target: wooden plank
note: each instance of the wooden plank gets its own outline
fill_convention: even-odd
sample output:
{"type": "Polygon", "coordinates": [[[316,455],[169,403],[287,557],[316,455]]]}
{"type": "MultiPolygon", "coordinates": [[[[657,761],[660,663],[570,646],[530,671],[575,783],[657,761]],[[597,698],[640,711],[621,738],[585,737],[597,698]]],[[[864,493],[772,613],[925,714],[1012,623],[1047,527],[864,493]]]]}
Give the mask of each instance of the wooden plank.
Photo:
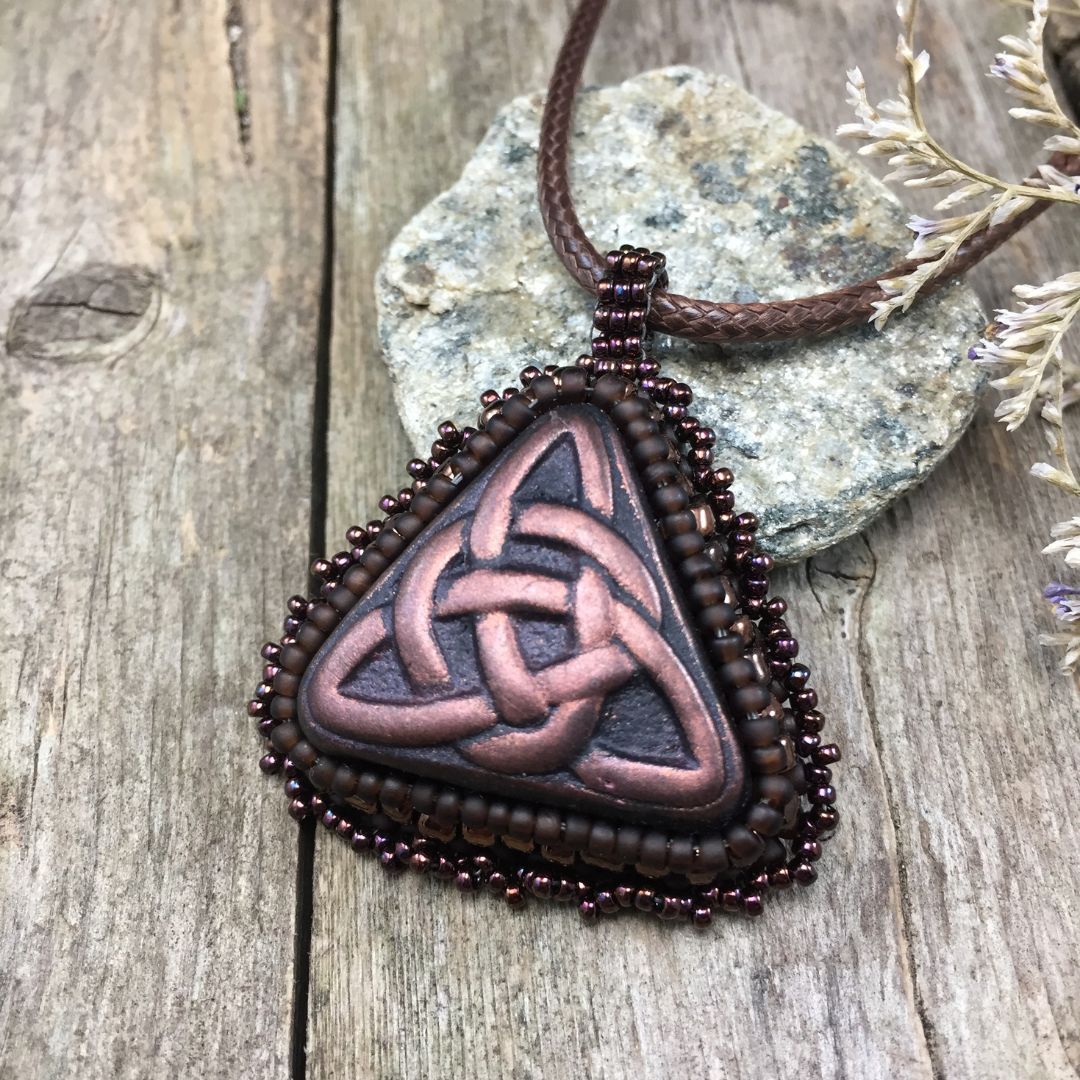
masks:
{"type": "MultiPolygon", "coordinates": [[[[847,821],[815,890],[774,904],[760,923],[726,922],[703,936],[629,918],[586,931],[575,919],[537,905],[518,916],[410,878],[392,881],[321,834],[317,845],[308,1075],[628,1076],[1018,1077],[1073,1076],[1080,1050],[1075,994],[1068,982],[1077,965],[1075,827],[1064,815],[1064,792],[1079,763],[1070,730],[1079,700],[1034,643],[1035,626],[1047,621],[1037,592],[1049,569],[1038,554],[1047,523],[1062,515],[1052,496],[1025,475],[1039,439],[1009,439],[985,417],[936,476],[865,535],[786,573],[780,587],[793,602],[796,627],[846,755],[840,790],[847,821]]],[[[377,360],[371,282],[380,252],[405,219],[454,177],[497,107],[514,93],[544,85],[568,8],[543,13],[527,3],[440,5],[437,11],[407,3],[341,9],[335,331],[333,343],[328,532],[336,536],[400,481],[407,448],[386,401],[386,376],[377,360]]],[[[801,5],[689,2],[664,7],[623,0],[605,24],[587,76],[608,83],[647,67],[678,60],[725,72],[826,135],[845,119],[842,70],[856,60],[885,94],[894,82],[895,24],[856,0],[801,5]]],[[[924,26],[939,62],[931,83],[938,129],[979,160],[1022,170],[1035,158],[1033,140],[1008,119],[981,71],[997,33],[1019,25],[1023,14],[1003,8],[988,31],[986,7],[971,0],[941,1],[924,26]]],[[[1007,285],[1066,267],[1078,234],[1060,214],[1001,253],[977,279],[987,301],[1002,303],[1007,285]]]]}
{"type": "Polygon", "coordinates": [[[280,618],[308,548],[311,423],[315,360],[327,67],[327,15],[321,6],[259,0],[231,4],[235,64],[244,64],[245,96],[235,95],[224,3],[115,5],[97,1],[7,6],[0,16],[0,190],[4,271],[0,281],[0,325],[6,328],[0,401],[4,637],[0,655],[4,739],[0,745],[0,1075],[25,1077],[282,1076],[289,1070],[296,862],[296,831],[253,767],[259,750],[241,700],[258,673],[257,647],[280,618]],[[250,143],[241,146],[239,111],[250,116],[250,143]]]}

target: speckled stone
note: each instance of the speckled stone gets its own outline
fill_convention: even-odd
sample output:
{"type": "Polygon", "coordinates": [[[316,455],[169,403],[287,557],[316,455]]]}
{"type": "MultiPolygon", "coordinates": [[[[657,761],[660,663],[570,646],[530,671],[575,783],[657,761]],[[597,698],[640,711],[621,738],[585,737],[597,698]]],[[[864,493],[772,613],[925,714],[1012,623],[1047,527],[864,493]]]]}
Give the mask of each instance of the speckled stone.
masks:
{"type": "MultiPolygon", "coordinates": [[[[583,225],[601,251],[627,242],[665,251],[673,289],[683,294],[741,301],[784,298],[820,291],[885,269],[908,244],[904,213],[893,195],[852,158],[726,80],[686,66],[645,73],[616,87],[587,91],[579,99],[572,153],[572,184],[583,225]]],[[[923,479],[951,448],[971,418],[982,377],[965,355],[986,320],[971,289],[958,284],[919,304],[880,334],[867,325],[809,342],[717,348],[657,337],[654,350],[666,373],[696,388],[695,412],[718,431],[716,461],[735,470],[738,505],[760,515],[762,542],[782,561],[801,559],[859,530],[896,497],[923,479]]],[[[381,338],[406,431],[421,454],[427,453],[439,420],[474,420],[480,390],[510,386],[526,364],[569,363],[589,345],[591,298],[568,277],[549,246],[536,205],[535,172],[541,96],[515,99],[500,112],[457,183],[416,215],[388,249],[377,283],[381,338]]]]}

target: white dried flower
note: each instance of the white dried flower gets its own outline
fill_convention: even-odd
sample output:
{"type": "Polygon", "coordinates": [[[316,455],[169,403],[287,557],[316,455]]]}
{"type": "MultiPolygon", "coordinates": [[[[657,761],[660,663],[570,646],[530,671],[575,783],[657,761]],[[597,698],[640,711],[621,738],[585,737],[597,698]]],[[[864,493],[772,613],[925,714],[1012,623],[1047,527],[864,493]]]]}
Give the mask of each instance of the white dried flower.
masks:
{"type": "Polygon", "coordinates": [[[1015,311],[1002,309],[996,313],[995,332],[971,350],[970,356],[979,365],[1006,371],[991,383],[1003,395],[995,414],[1013,431],[1028,418],[1046,378],[1048,366],[1061,363],[1061,342],[1080,311],[1080,272],[1071,272],[1041,286],[1017,285],[1013,291],[1021,302],[1015,311]]]}
{"type": "Polygon", "coordinates": [[[1066,564],[1080,569],[1080,516],[1076,516],[1067,521],[1055,525],[1051,531],[1051,535],[1055,538],[1053,542],[1043,549],[1045,554],[1055,555],[1063,554],[1066,564]]]}
{"type": "MultiPolygon", "coordinates": [[[[1058,103],[1045,68],[1043,39],[1049,6],[1048,0],[1033,0],[1032,15],[1023,38],[1013,35],[1003,36],[1000,41],[1007,51],[998,54],[988,74],[1006,82],[1010,94],[1020,100],[1023,104],[1008,110],[1014,118],[1066,132],[1066,142],[1075,142],[1080,135],[1080,131],[1058,103]]],[[[1060,141],[1053,148],[1060,148],[1060,141]]]]}
{"type": "MultiPolygon", "coordinates": [[[[862,140],[859,154],[887,157],[892,170],[885,179],[908,187],[948,189],[934,207],[941,217],[912,216],[908,224],[915,237],[909,257],[919,262],[911,272],[878,282],[884,297],[874,303],[873,323],[880,329],[894,312],[907,310],[928,284],[947,270],[967,241],[982,230],[1008,222],[1040,200],[1080,204],[1080,182],[1054,166],[1043,165],[1037,179],[1016,183],[986,174],[963,162],[935,140],[923,123],[918,88],[930,65],[926,52],[915,52],[913,29],[918,0],[900,0],[896,9],[902,25],[896,53],[904,74],[896,97],[872,105],[859,67],[847,72],[848,98],[858,121],[839,127],[838,134],[862,140]],[[970,212],[948,215],[949,211],[973,200],[985,200],[970,212]]],[[[1080,497],[1080,483],[1070,462],[1062,419],[1063,409],[1080,399],[1080,364],[1064,358],[1062,343],[1080,312],[1080,272],[1070,272],[1040,286],[1016,286],[1017,309],[999,311],[992,332],[968,353],[971,359],[996,371],[992,385],[1003,393],[995,415],[1013,431],[1036,410],[1043,421],[1054,461],[1035,463],[1030,472],[1075,497],[1080,497]]],[[[1053,129],[1043,146],[1051,153],[1080,155],[1080,130],[1057,101],[1045,68],[1043,43],[1049,0],[1034,0],[1025,36],[1006,36],[990,74],[1006,82],[1009,93],[1021,102],[1009,111],[1015,118],[1053,129]]],[[[1080,676],[1080,588],[1055,582],[1044,593],[1066,628],[1041,640],[1064,650],[1062,669],[1080,676]]],[[[1080,516],[1054,527],[1046,554],[1063,556],[1067,565],[1080,567],[1080,516]]]]}

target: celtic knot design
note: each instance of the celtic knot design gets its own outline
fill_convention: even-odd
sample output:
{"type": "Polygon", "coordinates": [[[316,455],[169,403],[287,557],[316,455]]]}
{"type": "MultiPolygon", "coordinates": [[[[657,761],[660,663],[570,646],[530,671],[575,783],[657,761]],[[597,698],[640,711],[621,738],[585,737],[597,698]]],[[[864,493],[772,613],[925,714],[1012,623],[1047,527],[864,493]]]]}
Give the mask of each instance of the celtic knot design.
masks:
{"type": "Polygon", "coordinates": [[[309,697],[324,724],[338,735],[380,748],[451,747],[474,767],[504,776],[569,773],[588,790],[618,799],[690,809],[714,801],[725,783],[724,717],[711,686],[691,669],[666,637],[667,624],[682,617],[641,500],[633,502],[637,521],[632,542],[616,531],[616,480],[629,464],[612,459],[597,420],[586,410],[568,410],[535,423],[493,468],[472,511],[431,527],[391,589],[375,590],[310,675],[309,697]],[[595,739],[610,697],[640,676],[651,682],[679,731],[684,760],[676,764],[613,748],[613,739],[595,739]],[[567,442],[572,448],[580,482],[571,501],[550,499],[529,483],[542,459],[567,442]],[[561,626],[566,648],[553,657],[524,634],[523,623],[538,619],[561,626]],[[374,677],[356,677],[389,651],[397,661],[399,683],[394,688],[374,677]],[[464,621],[471,630],[471,656],[448,655],[444,630],[464,621]],[[536,550],[558,552],[554,559],[529,558],[536,550]]]}

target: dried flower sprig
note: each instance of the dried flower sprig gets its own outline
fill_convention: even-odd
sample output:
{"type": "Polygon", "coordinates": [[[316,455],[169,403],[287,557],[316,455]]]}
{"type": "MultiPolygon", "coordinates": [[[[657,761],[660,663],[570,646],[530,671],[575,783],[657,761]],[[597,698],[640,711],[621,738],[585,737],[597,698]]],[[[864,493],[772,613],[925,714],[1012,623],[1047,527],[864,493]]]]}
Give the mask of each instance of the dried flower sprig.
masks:
{"type": "MultiPolygon", "coordinates": [[[[887,157],[893,171],[885,178],[912,188],[946,188],[934,208],[942,217],[912,216],[908,226],[916,236],[908,258],[920,261],[909,273],[879,282],[885,297],[876,303],[872,321],[880,329],[896,311],[906,311],[928,284],[944,272],[968,240],[986,228],[1005,223],[1040,200],[1080,205],[1080,186],[1075,178],[1050,165],[1041,166],[1038,176],[1014,183],[979,170],[948,151],[929,131],[923,119],[918,87],[929,67],[929,54],[915,50],[914,33],[917,0],[898,0],[897,9],[901,27],[896,53],[903,72],[896,97],[872,106],[859,68],[847,72],[848,100],[858,120],[840,127],[838,134],[863,140],[859,153],[887,157]],[[977,205],[966,212],[945,213],[973,201],[977,205]]],[[[970,359],[997,372],[991,384],[1003,394],[995,414],[1012,432],[1035,413],[1043,422],[1055,464],[1037,462],[1031,473],[1080,499],[1080,483],[1070,460],[1062,418],[1064,408],[1080,399],[1080,367],[1063,355],[1063,341],[1080,314],[1080,272],[1072,271],[1042,285],[1018,285],[1013,290],[1018,302],[1015,310],[999,310],[989,334],[969,351],[970,359]]],[[[1043,40],[1050,0],[1031,0],[1031,15],[1024,36],[1007,35],[990,71],[1020,103],[1008,110],[1015,119],[1052,129],[1043,146],[1050,153],[1080,155],[1080,129],[1057,99],[1045,65],[1043,40]]],[[[1063,669],[1080,677],[1080,589],[1055,581],[1044,591],[1062,628],[1041,640],[1063,649],[1063,669]]],[[[1080,516],[1051,528],[1053,542],[1044,549],[1048,555],[1064,555],[1067,566],[1080,568],[1080,516]]]]}

